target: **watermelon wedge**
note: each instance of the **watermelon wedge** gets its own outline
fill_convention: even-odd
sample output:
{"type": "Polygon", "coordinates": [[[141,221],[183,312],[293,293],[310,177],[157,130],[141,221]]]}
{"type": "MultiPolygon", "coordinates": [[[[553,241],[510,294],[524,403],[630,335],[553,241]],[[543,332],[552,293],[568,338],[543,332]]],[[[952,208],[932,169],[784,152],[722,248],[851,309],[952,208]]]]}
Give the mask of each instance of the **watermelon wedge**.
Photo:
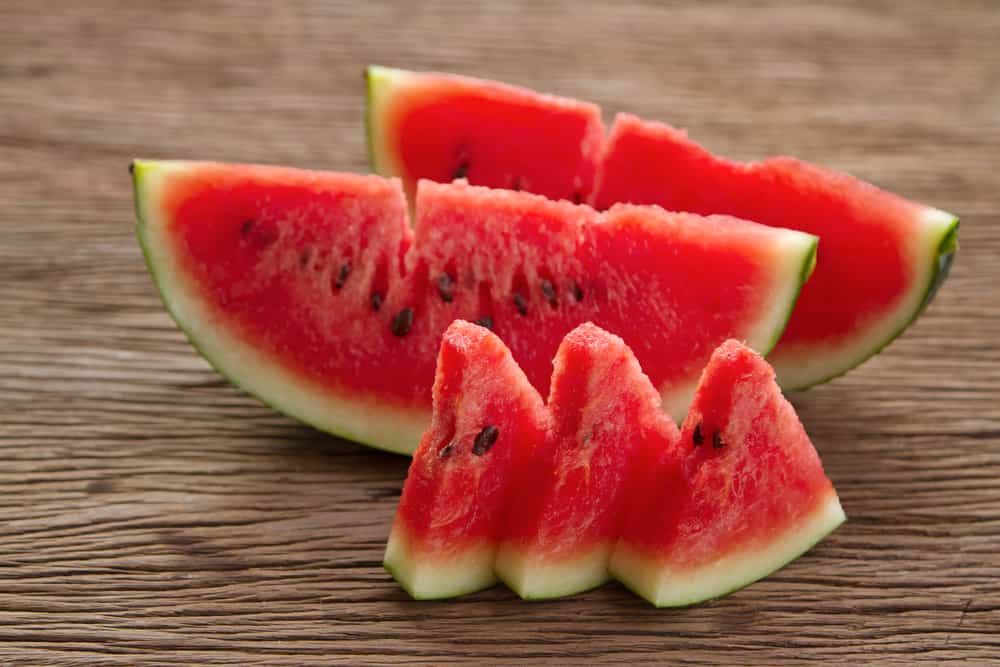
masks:
{"type": "Polygon", "coordinates": [[[366,69],[368,97],[367,129],[370,161],[375,172],[400,176],[412,201],[420,177],[442,182],[465,178],[472,184],[529,191],[555,199],[566,199],[580,204],[591,191],[604,133],[600,109],[592,104],[538,93],[506,84],[442,73],[423,73],[373,66],[366,69]]]}
{"type": "Polygon", "coordinates": [[[703,374],[676,448],[663,448],[659,462],[645,468],[648,474],[635,483],[634,503],[609,565],[615,578],[657,606],[687,605],[727,594],[763,577],[800,555],[846,520],[840,502],[800,421],[776,384],[772,368],[758,355],[736,341],[728,341],[716,350],[703,374]]]}
{"type": "Polygon", "coordinates": [[[499,578],[524,599],[567,596],[602,584],[609,580],[608,562],[625,518],[628,493],[643,465],[666,444],[679,438],[676,424],[660,410],[660,397],[641,369],[633,353],[621,339],[587,322],[570,332],[562,341],[555,359],[548,404],[552,417],[553,430],[545,447],[539,447],[529,468],[534,474],[520,482],[519,492],[513,494],[507,508],[508,521],[499,547],[495,569],[499,578]]]}
{"type": "Polygon", "coordinates": [[[745,165],[718,158],[687,138],[686,134],[662,123],[646,122],[627,114],[617,115],[605,149],[593,202],[600,209],[622,201],[706,214],[724,213],[778,227],[802,230],[820,237],[816,272],[805,288],[781,340],[769,356],[782,386],[790,390],[806,388],[846,372],[882,349],[917,317],[946,276],[957,244],[958,219],[949,213],[917,204],[846,175],[783,156],[745,165]]]}
{"type": "Polygon", "coordinates": [[[493,564],[509,493],[517,487],[518,468],[534,457],[534,449],[546,443],[550,421],[542,399],[514,361],[509,350],[485,328],[457,320],[442,338],[433,390],[434,418],[414,455],[386,549],[384,566],[415,599],[451,597],[487,588],[495,583],[493,564]]]}
{"type": "MultiPolygon", "coordinates": [[[[479,120],[503,118],[509,105],[493,92],[509,87],[485,80],[370,68],[368,93],[369,143],[373,169],[384,176],[399,176],[411,183],[422,177],[446,182],[467,172],[454,164],[466,145],[482,147],[472,181],[483,186],[523,189],[556,198],[569,198],[567,182],[580,185],[572,193],[602,211],[619,202],[660,205],[669,210],[731,215],[773,226],[801,230],[821,237],[816,274],[807,284],[782,338],[769,356],[782,386],[790,390],[805,388],[845,373],[882,349],[906,328],[928,304],[947,274],[957,245],[958,218],[948,213],[909,201],[851,177],[785,157],[740,165],[714,156],[671,127],[619,113],[606,140],[601,138],[598,111],[588,105],[515,88],[525,107],[505,123],[479,120]],[[537,180],[538,171],[558,177],[559,188],[537,180]],[[540,111],[549,107],[572,111],[573,120],[540,111]],[[583,172],[597,176],[577,179],[569,175],[583,172]]],[[[647,372],[646,358],[637,350],[647,372]]]]}
{"type": "Polygon", "coordinates": [[[414,597],[448,597],[492,585],[495,574],[525,599],[569,595],[605,583],[611,574],[657,606],[687,605],[722,595],[761,578],[807,550],[846,519],[836,494],[792,406],[783,398],[768,363],[740,342],[726,341],[712,354],[681,432],[659,409],[657,393],[621,339],[587,322],[568,334],[559,349],[546,406],[497,337],[483,328],[458,320],[444,333],[434,391],[434,418],[412,462],[387,548],[386,567],[414,597]]]}
{"type": "Polygon", "coordinates": [[[715,346],[728,337],[742,337],[754,348],[766,352],[778,337],[814,258],[815,237],[729,218],[667,213],[656,207],[619,206],[606,213],[525,193],[422,181],[417,197],[415,230],[407,223],[407,206],[398,181],[344,174],[218,163],[136,161],[134,165],[139,240],[165,305],[196,347],[222,373],[261,400],[320,429],[391,451],[412,453],[430,419],[434,366],[441,335],[455,318],[486,323],[505,340],[536,390],[547,394],[552,360],[564,335],[581,322],[592,321],[620,335],[632,347],[672,413],[683,415],[700,371],[715,346]]]}

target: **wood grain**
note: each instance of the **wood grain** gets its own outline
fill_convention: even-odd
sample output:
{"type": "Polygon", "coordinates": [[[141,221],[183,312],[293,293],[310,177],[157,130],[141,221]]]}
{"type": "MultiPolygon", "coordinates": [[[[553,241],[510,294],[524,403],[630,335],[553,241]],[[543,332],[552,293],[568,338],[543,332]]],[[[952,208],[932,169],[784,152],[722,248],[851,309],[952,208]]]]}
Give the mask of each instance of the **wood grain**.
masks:
{"type": "Polygon", "coordinates": [[[480,662],[772,664],[822,660],[830,664],[998,663],[1000,659],[1000,351],[1000,13],[995,2],[865,2],[810,5],[519,2],[499,3],[169,2],[6,2],[0,3],[0,542],[0,664],[84,665],[187,664],[280,665],[480,662]],[[407,461],[324,436],[275,414],[222,381],[191,349],[161,307],[135,244],[127,163],[132,156],[210,158],[365,171],[361,67],[369,62],[483,75],[582,98],[684,126],[714,150],[742,159],[784,152],[842,169],[963,216],[960,252],[952,276],[924,317],[881,356],[836,382],[793,397],[851,516],[847,525],[797,562],[732,597],[686,610],[656,611],[614,584],[570,599],[529,605],[501,588],[445,603],[412,603],[379,566],[407,461]]]}

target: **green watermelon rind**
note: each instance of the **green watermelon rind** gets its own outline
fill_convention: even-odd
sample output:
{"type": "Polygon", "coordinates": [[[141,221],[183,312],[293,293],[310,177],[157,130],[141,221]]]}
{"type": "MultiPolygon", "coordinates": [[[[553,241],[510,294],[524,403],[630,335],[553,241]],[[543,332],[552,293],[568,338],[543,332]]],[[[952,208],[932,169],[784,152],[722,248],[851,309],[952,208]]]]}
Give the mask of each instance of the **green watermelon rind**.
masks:
{"type": "MultiPolygon", "coordinates": [[[[806,539],[795,545],[786,552],[769,560],[766,567],[759,567],[760,556],[758,551],[745,554],[744,559],[751,564],[749,575],[737,579],[735,584],[712,588],[711,582],[705,582],[702,588],[705,593],[672,597],[651,595],[634,582],[635,577],[623,572],[622,561],[616,559],[617,554],[613,555],[609,567],[613,577],[627,589],[659,608],[685,607],[703,603],[727,596],[771,575],[807,553],[834,531],[846,522],[846,516],[835,493],[832,498],[824,503],[814,514],[820,521],[818,527],[813,527],[806,539]]],[[[635,569],[642,567],[655,571],[656,565],[638,565],[638,560],[633,560],[628,563],[627,569],[635,569]]],[[[800,529],[796,531],[786,532],[781,538],[792,538],[801,533],[800,529]]],[[[725,569],[728,573],[736,569],[730,561],[725,569]]],[[[685,573],[685,576],[696,576],[696,573],[685,573]]],[[[688,588],[697,588],[697,585],[689,585],[688,588]]],[[[780,543],[781,539],[774,542],[780,543]]]]}
{"type": "Polygon", "coordinates": [[[511,544],[501,544],[494,567],[499,580],[524,600],[544,600],[575,595],[597,588],[611,581],[611,576],[607,569],[607,563],[613,548],[613,543],[606,549],[596,545],[592,551],[577,557],[554,562],[538,562],[511,544]]]}
{"type": "Polygon", "coordinates": [[[186,316],[185,311],[204,311],[202,306],[193,302],[187,294],[180,275],[171,275],[172,254],[166,242],[150,239],[154,216],[149,207],[154,206],[158,190],[152,181],[166,173],[196,167],[197,163],[178,161],[149,161],[136,159],[131,166],[135,194],[136,232],[145,263],[165,308],[190,343],[212,368],[234,385],[241,388],[275,411],[334,435],[392,453],[409,455],[430,419],[429,411],[412,414],[383,405],[373,407],[349,396],[315,398],[324,394],[323,388],[309,386],[308,382],[292,376],[231,335],[220,334],[221,329],[198,333],[199,312],[186,316]],[[244,357],[258,362],[255,369],[245,373],[233,368],[238,365],[231,357],[239,356],[241,351],[244,357]],[[283,401],[275,397],[290,394],[295,396],[283,401]],[[271,379],[260,380],[262,375],[270,375],[271,379]],[[221,343],[214,342],[212,338],[220,338],[221,343]],[[269,391],[260,386],[272,386],[269,391]],[[236,347],[240,352],[229,352],[236,347]]]}
{"type": "Polygon", "coordinates": [[[778,343],[791,317],[805,284],[811,276],[816,266],[819,237],[811,235],[812,239],[811,245],[803,261],[799,272],[796,290],[789,301],[784,319],[779,327],[777,327],[766,349],[759,351],[762,356],[766,356],[778,343]]]}
{"type": "Polygon", "coordinates": [[[386,156],[379,157],[380,153],[379,145],[383,138],[384,130],[379,116],[384,112],[384,100],[391,95],[391,89],[412,74],[407,71],[373,65],[365,68],[366,90],[366,105],[365,122],[367,149],[369,165],[372,172],[385,176],[396,175],[398,168],[388,165],[386,156]]]}
{"type": "Polygon", "coordinates": [[[929,267],[928,275],[922,286],[910,290],[920,294],[912,306],[897,318],[897,323],[888,334],[869,336],[853,344],[852,347],[861,349],[858,354],[837,365],[838,369],[827,374],[820,374],[820,379],[799,383],[788,379],[789,374],[794,372],[796,359],[809,356],[807,352],[799,352],[785,361],[783,357],[769,358],[775,369],[779,385],[786,391],[802,391],[825,383],[844,375],[880,353],[914,323],[929,305],[948,276],[958,248],[958,234],[960,223],[959,217],[945,211],[929,208],[925,210],[922,226],[927,238],[917,241],[918,252],[923,251],[927,255],[915,261],[915,265],[929,267]],[[875,343],[869,343],[874,337],[875,343]]]}
{"type": "MultiPolygon", "coordinates": [[[[760,308],[757,325],[746,334],[744,342],[762,356],[766,356],[778,342],[790,318],[803,287],[815,268],[819,238],[814,235],[795,230],[779,228],[767,228],[768,232],[782,236],[782,247],[776,255],[770,258],[771,268],[781,265],[783,270],[775,274],[781,276],[768,294],[771,301],[766,308],[760,308]]],[[[697,373],[685,383],[679,383],[670,387],[659,387],[663,408],[677,423],[681,423],[685,417],[699,379],[697,373]]]]}
{"type": "Polygon", "coordinates": [[[431,565],[429,559],[416,557],[410,552],[411,548],[409,540],[405,536],[404,529],[397,522],[391,531],[382,563],[383,567],[402,588],[415,600],[433,600],[446,599],[479,592],[494,586],[499,582],[492,568],[492,553],[489,557],[490,562],[488,567],[480,567],[480,572],[462,580],[458,574],[468,574],[472,568],[455,562],[443,564],[438,567],[431,565]],[[431,585],[415,586],[416,569],[422,566],[426,579],[428,569],[439,570],[431,576],[437,581],[431,585]]]}

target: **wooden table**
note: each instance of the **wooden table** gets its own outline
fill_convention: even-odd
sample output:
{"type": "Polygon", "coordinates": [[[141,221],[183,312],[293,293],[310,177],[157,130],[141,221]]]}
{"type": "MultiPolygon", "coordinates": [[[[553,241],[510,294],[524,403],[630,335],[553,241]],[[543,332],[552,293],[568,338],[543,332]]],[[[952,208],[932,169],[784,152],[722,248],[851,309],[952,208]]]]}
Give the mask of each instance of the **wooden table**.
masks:
{"type": "Polygon", "coordinates": [[[553,2],[428,4],[217,2],[0,2],[0,502],[0,664],[169,664],[298,665],[345,663],[540,662],[791,663],[815,659],[846,664],[1000,660],[1000,9],[994,2],[924,2],[784,7],[553,2]],[[960,252],[951,277],[925,316],[882,355],[836,382],[793,397],[841,495],[850,522],[810,553],[766,580],[725,599],[686,610],[654,610],[615,584],[559,602],[525,603],[502,588],[444,603],[413,603],[379,566],[407,460],[330,438],[274,413],[223,381],[196,355],[161,307],[135,243],[128,161],[132,156],[209,158],[364,171],[362,66],[370,62],[477,74],[586,99],[686,127],[712,149],[744,160],[782,151],[847,171],[963,216],[960,252]]]}

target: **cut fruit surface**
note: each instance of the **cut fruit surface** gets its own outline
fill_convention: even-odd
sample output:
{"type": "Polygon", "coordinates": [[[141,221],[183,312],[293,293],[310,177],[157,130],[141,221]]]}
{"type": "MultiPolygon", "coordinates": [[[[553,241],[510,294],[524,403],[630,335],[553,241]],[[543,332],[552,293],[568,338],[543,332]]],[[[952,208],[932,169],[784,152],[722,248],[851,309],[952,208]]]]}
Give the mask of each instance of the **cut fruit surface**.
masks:
{"type": "Polygon", "coordinates": [[[434,418],[414,455],[387,547],[384,565],[415,599],[450,597],[487,588],[494,583],[493,565],[508,494],[520,487],[516,466],[533,459],[535,449],[545,444],[550,421],[542,400],[498,338],[485,329],[459,320],[443,335],[433,391],[434,418]]]}
{"type": "Polygon", "coordinates": [[[566,335],[556,355],[548,405],[552,415],[552,432],[546,447],[539,449],[527,478],[508,506],[508,522],[498,552],[496,570],[500,578],[522,598],[544,598],[568,595],[601,585],[609,579],[608,560],[618,538],[630,490],[639,467],[654,452],[678,437],[677,427],[660,409],[660,396],[643,374],[635,357],[622,340],[588,323],[578,327],[566,335]]]}
{"type": "Polygon", "coordinates": [[[659,460],[635,486],[635,504],[611,560],[610,568],[615,577],[657,606],[687,605],[726,594],[759,579],[800,555],[845,520],[836,494],[800,421],[774,381],[774,371],[756,354],[736,341],[728,341],[717,349],[702,376],[676,450],[665,448],[659,460]]]}
{"type": "MultiPolygon", "coordinates": [[[[903,199],[850,176],[784,157],[743,164],[716,157],[670,126],[619,113],[606,138],[595,106],[477,79],[370,68],[368,89],[369,143],[373,169],[386,176],[401,176],[410,184],[423,177],[443,182],[464,175],[477,185],[524,190],[589,203],[603,211],[617,203],[658,204],[668,210],[731,215],[771,226],[802,230],[820,237],[817,271],[806,287],[781,339],[769,357],[785,390],[802,389],[841,375],[881,350],[905,329],[926,307],[947,275],[957,244],[958,219],[949,213],[903,199]],[[479,157],[468,162],[467,142],[479,157]]],[[[648,373],[652,373],[642,352],[636,350],[648,373]]]]}
{"type": "Polygon", "coordinates": [[[595,167],[604,133],[599,107],[587,103],[538,93],[510,85],[451,74],[416,72],[373,66],[367,69],[368,116],[367,123],[370,158],[374,172],[402,178],[408,195],[413,198],[419,178],[445,182],[463,178],[473,184],[530,191],[551,198],[582,202],[592,189],[595,167]]]}
{"type": "Polygon", "coordinates": [[[498,337],[484,329],[458,320],[444,334],[434,390],[434,417],[410,468],[387,549],[386,566],[414,597],[446,597],[492,584],[494,573],[524,599],[566,596],[603,584],[612,575],[657,606],[687,605],[722,595],[756,581],[804,552],[845,520],[836,493],[791,405],[782,397],[772,370],[761,357],[737,341],[727,341],[714,352],[701,377],[695,400],[680,432],[659,407],[658,394],[621,339],[587,322],[569,333],[558,350],[549,398],[545,406],[498,337]],[[506,448],[477,456],[486,435],[506,448]]]}
{"type": "MultiPolygon", "coordinates": [[[[271,406],[323,430],[394,451],[412,451],[429,420],[427,405],[397,400],[389,408],[380,401],[376,383],[360,384],[366,378],[392,380],[396,360],[385,354],[369,354],[372,348],[390,349],[396,343],[387,328],[371,323],[375,297],[402,277],[401,257],[413,238],[399,184],[377,177],[307,171],[285,168],[214,163],[136,161],[133,165],[139,239],[147,264],[165,305],[194,346],[222,375],[271,406]]],[[[432,374],[426,378],[428,400],[432,374]]]]}
{"type": "Polygon", "coordinates": [[[956,244],[958,220],[951,214],[905,200],[847,175],[785,157],[744,164],[718,158],[670,126],[619,113],[610,132],[592,201],[599,210],[624,201],[704,214],[724,213],[778,227],[802,230],[820,237],[815,273],[805,288],[781,339],[768,357],[785,389],[802,389],[846,372],[883,348],[919,314],[947,273],[956,244]]]}
{"type": "Polygon", "coordinates": [[[717,343],[736,336],[765,353],[780,333],[814,259],[815,237],[726,218],[667,213],[656,207],[621,206],[605,212],[524,193],[423,181],[417,195],[415,231],[407,224],[407,206],[398,182],[372,177],[257,166],[209,163],[137,161],[134,165],[139,239],[164,303],[195,346],[223,374],[265,402],[316,427],[391,451],[411,454],[430,418],[431,390],[440,337],[454,318],[486,323],[503,338],[540,394],[548,391],[552,359],[564,335],[581,322],[592,321],[620,335],[634,350],[672,414],[682,417],[701,367],[717,343]]]}

